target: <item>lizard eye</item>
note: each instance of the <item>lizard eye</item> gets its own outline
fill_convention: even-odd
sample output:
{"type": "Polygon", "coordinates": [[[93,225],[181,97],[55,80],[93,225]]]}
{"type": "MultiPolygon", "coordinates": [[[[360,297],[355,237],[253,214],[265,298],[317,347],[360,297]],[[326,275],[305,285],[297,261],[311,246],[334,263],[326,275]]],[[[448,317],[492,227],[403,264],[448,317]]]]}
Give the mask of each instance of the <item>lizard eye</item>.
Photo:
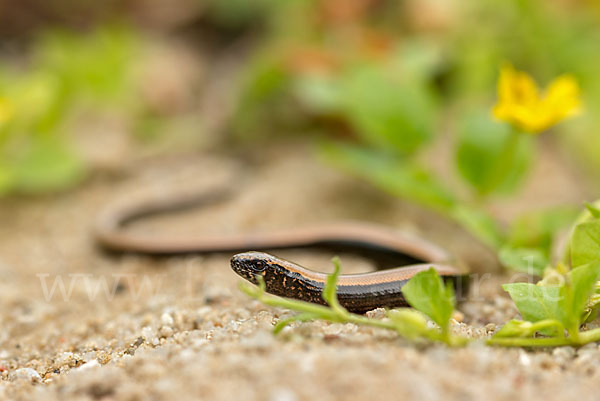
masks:
{"type": "Polygon", "coordinates": [[[257,272],[261,272],[265,270],[266,266],[267,266],[266,263],[260,260],[256,260],[251,266],[253,270],[257,272]]]}

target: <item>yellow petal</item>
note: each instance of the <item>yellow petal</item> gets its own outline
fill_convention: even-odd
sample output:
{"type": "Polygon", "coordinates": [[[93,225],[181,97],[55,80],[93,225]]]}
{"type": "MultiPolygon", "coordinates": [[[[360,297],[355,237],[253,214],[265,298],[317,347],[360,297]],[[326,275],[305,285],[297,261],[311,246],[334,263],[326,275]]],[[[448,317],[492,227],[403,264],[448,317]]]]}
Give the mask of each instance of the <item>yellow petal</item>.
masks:
{"type": "Polygon", "coordinates": [[[546,91],[546,95],[543,101],[547,109],[552,109],[555,114],[559,115],[561,119],[576,114],[581,110],[580,91],[579,87],[575,78],[569,75],[564,75],[555,79],[548,87],[546,91]]]}
{"type": "Polygon", "coordinates": [[[510,103],[528,104],[536,101],[539,97],[539,90],[533,79],[525,73],[517,71],[510,65],[506,65],[501,69],[498,87],[499,102],[510,103]]]}
{"type": "Polygon", "coordinates": [[[508,122],[525,132],[537,133],[545,130],[566,118],[578,112],[581,108],[580,93],[579,87],[576,81],[572,76],[564,75],[554,80],[548,87],[542,97],[536,83],[528,74],[516,70],[510,65],[505,65],[501,70],[498,85],[498,101],[492,110],[493,115],[498,119],[508,122]]]}

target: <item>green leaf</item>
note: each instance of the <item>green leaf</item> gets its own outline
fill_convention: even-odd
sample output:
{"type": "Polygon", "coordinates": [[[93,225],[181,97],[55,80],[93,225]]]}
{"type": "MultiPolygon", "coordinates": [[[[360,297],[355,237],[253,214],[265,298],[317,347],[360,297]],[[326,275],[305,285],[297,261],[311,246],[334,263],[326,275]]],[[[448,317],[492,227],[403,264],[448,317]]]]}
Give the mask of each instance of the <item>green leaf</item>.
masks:
{"type": "Polygon", "coordinates": [[[532,141],[528,136],[514,132],[508,125],[493,121],[487,111],[467,116],[460,129],[456,157],[457,166],[460,174],[473,188],[481,197],[494,192],[511,193],[521,181],[531,162],[533,151],[532,141]]]}
{"type": "Polygon", "coordinates": [[[339,113],[340,103],[339,88],[335,79],[331,77],[317,74],[308,74],[296,78],[293,83],[294,92],[300,101],[310,110],[315,113],[323,115],[339,113]]]}
{"type": "Polygon", "coordinates": [[[504,324],[500,330],[494,334],[494,337],[529,337],[536,333],[530,331],[534,324],[528,321],[518,320],[513,319],[508,322],[504,324]]]}
{"type": "Polygon", "coordinates": [[[540,249],[532,248],[514,248],[510,246],[504,246],[500,251],[498,256],[503,265],[517,271],[520,271],[529,274],[536,275],[541,277],[549,263],[547,256],[540,249]]]}
{"type": "Polygon", "coordinates": [[[598,313],[600,309],[600,296],[598,293],[598,287],[597,284],[595,290],[588,300],[582,319],[582,323],[588,323],[594,320],[598,317],[598,313]]]}
{"type": "Polygon", "coordinates": [[[420,166],[414,161],[390,156],[380,152],[340,143],[323,141],[320,147],[321,155],[328,161],[357,176],[367,180],[377,187],[388,193],[420,204],[433,209],[459,222],[470,232],[494,248],[500,247],[502,234],[497,224],[493,218],[481,211],[460,204],[452,193],[431,173],[420,166]]]}
{"type": "Polygon", "coordinates": [[[502,243],[503,234],[497,222],[494,218],[482,211],[469,206],[458,203],[452,208],[449,215],[461,224],[467,230],[488,245],[495,249],[498,249],[502,243]]]}
{"type": "Polygon", "coordinates": [[[414,308],[423,313],[433,320],[445,333],[448,329],[449,321],[452,315],[455,303],[453,289],[451,285],[444,285],[443,281],[435,269],[433,267],[428,270],[420,272],[414,276],[402,287],[402,291],[408,303],[414,308]]]}
{"type": "Polygon", "coordinates": [[[254,141],[266,138],[274,132],[267,128],[273,125],[282,124],[281,120],[289,117],[288,104],[285,100],[290,85],[291,77],[280,61],[277,49],[268,48],[257,54],[247,67],[243,77],[232,124],[232,130],[237,139],[254,141]]]}
{"type": "Polygon", "coordinates": [[[494,338],[512,338],[516,337],[521,338],[531,337],[538,332],[548,332],[561,333],[564,329],[562,323],[557,320],[549,319],[533,323],[529,321],[517,320],[512,320],[506,323],[498,332],[494,334],[494,338]]]}
{"type": "MultiPolygon", "coordinates": [[[[524,319],[534,323],[546,320],[558,320],[567,329],[571,336],[577,336],[580,323],[585,317],[584,313],[588,300],[594,289],[595,284],[600,276],[600,263],[594,263],[574,268],[568,275],[564,284],[560,286],[543,286],[526,283],[503,284],[503,287],[510,295],[524,319]]],[[[548,334],[556,334],[555,329],[545,328],[541,333],[548,334]]]]}
{"type": "Polygon", "coordinates": [[[579,212],[578,208],[570,206],[561,206],[542,210],[530,211],[519,216],[511,224],[508,242],[509,245],[515,248],[536,248],[548,256],[554,240],[556,233],[566,228],[570,227],[577,217],[579,212]]]}
{"type": "Polygon", "coordinates": [[[574,267],[600,261],[600,220],[593,219],[579,224],[574,228],[570,241],[570,248],[571,266],[574,267]]]}
{"type": "Polygon", "coordinates": [[[46,32],[36,49],[36,54],[39,67],[49,72],[60,79],[65,95],[69,97],[82,95],[104,101],[114,101],[123,96],[130,96],[132,67],[136,56],[136,38],[133,32],[123,27],[112,26],[98,29],[90,34],[84,35],[77,34],[67,31],[54,31],[46,32]]]}
{"type": "Polygon", "coordinates": [[[596,282],[600,277],[600,261],[598,261],[584,266],[580,266],[571,270],[570,275],[573,290],[571,306],[573,313],[581,313],[586,305],[588,299],[594,290],[596,282]]]}
{"type": "Polygon", "coordinates": [[[388,150],[394,150],[401,154],[412,154],[433,137],[434,109],[434,103],[432,92],[424,85],[418,81],[412,82],[403,82],[398,78],[392,76],[379,68],[369,66],[353,69],[341,77],[340,91],[343,113],[354,127],[356,132],[368,145],[388,150]]]}
{"type": "Polygon", "coordinates": [[[591,215],[594,219],[600,219],[600,209],[599,209],[595,206],[591,204],[586,202],[585,205],[585,206],[587,210],[591,215]]]}
{"type": "Polygon", "coordinates": [[[53,73],[46,71],[37,71],[13,77],[4,89],[9,97],[14,110],[14,114],[11,119],[9,130],[13,132],[28,132],[29,137],[41,132],[48,133],[56,129],[57,124],[64,116],[65,111],[60,80],[53,73]]]}
{"type": "Polygon", "coordinates": [[[12,189],[14,179],[13,177],[13,173],[9,165],[0,162],[0,196],[6,193],[12,189]]]}
{"type": "Polygon", "coordinates": [[[408,80],[422,82],[431,81],[435,79],[439,73],[440,69],[444,68],[445,62],[443,52],[443,45],[437,42],[433,42],[417,36],[405,38],[400,48],[392,57],[390,68],[402,76],[404,81],[408,80]]]}
{"type": "Polygon", "coordinates": [[[394,324],[397,331],[404,337],[410,340],[416,339],[420,337],[426,336],[429,330],[427,326],[427,322],[422,313],[414,310],[406,309],[394,309],[388,311],[387,315],[394,324]]]}
{"type": "Polygon", "coordinates": [[[353,174],[369,181],[379,188],[391,194],[405,198],[433,208],[437,210],[448,212],[456,203],[454,196],[429,172],[412,161],[389,157],[384,154],[371,150],[334,142],[322,142],[320,147],[321,155],[334,164],[353,174]]]}
{"type": "Polygon", "coordinates": [[[534,325],[528,321],[518,320],[514,320],[514,319],[504,324],[500,330],[493,335],[496,337],[528,337],[535,333],[530,333],[530,328],[534,325]]]}
{"type": "Polygon", "coordinates": [[[569,280],[566,285],[561,288],[563,296],[561,300],[561,320],[566,328],[572,331],[577,330],[580,323],[589,298],[594,290],[596,282],[600,277],[600,261],[577,267],[570,272],[568,278],[569,280]]]}
{"type": "Polygon", "coordinates": [[[575,225],[585,222],[591,221],[595,219],[594,214],[593,216],[592,212],[589,207],[593,209],[600,209],[600,200],[596,200],[590,204],[586,203],[586,208],[578,214],[575,220],[575,225]]]}
{"type": "Polygon", "coordinates": [[[67,147],[60,143],[59,138],[38,138],[13,167],[14,171],[14,180],[16,189],[22,192],[27,192],[32,193],[52,190],[63,189],[74,184],[83,178],[84,170],[82,163],[67,147]]]}
{"type": "Polygon", "coordinates": [[[556,286],[550,287],[544,287],[529,283],[511,283],[502,285],[503,289],[508,292],[518,309],[524,319],[532,322],[536,322],[549,319],[562,320],[559,302],[561,298],[561,287],[556,286]]]}

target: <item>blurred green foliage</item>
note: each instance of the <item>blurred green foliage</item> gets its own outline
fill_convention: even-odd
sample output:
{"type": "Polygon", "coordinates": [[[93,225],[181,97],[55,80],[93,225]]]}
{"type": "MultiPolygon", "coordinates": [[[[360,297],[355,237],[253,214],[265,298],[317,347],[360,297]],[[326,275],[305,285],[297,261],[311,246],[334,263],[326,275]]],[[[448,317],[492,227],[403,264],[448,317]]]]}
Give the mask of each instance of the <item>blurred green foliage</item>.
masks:
{"type": "Polygon", "coordinates": [[[261,22],[271,14],[277,6],[278,0],[214,0],[207,2],[207,13],[210,19],[217,25],[225,29],[238,29],[257,22],[261,22]]]}
{"type": "MultiPolygon", "coordinates": [[[[466,121],[458,137],[467,143],[459,143],[461,157],[469,148],[493,145],[502,134],[502,127],[491,127],[489,121],[471,120],[472,110],[487,110],[492,105],[499,67],[508,60],[545,83],[564,72],[572,73],[584,89],[584,101],[590,111],[600,106],[600,85],[596,77],[600,53],[596,50],[600,39],[600,16],[593,2],[562,3],[557,1],[525,0],[472,0],[455,4],[444,25],[430,30],[414,27],[405,7],[413,2],[361,2],[351,5],[332,0],[294,1],[270,5],[270,28],[265,37],[263,51],[258,52],[254,62],[247,72],[245,89],[238,109],[237,132],[241,138],[271,137],[294,131],[304,134],[317,123],[334,118],[350,125],[352,134],[370,144],[377,143],[410,152],[440,130],[449,116],[466,121]],[[488,140],[474,137],[474,123],[489,125],[489,145],[472,142],[488,140]],[[437,99],[444,107],[432,107],[432,99],[437,99]],[[253,119],[249,115],[263,117],[253,119]]],[[[600,125],[600,117],[588,112],[585,117],[560,129],[561,137],[589,162],[597,163],[600,146],[588,146],[600,140],[594,133],[600,125]]],[[[510,183],[482,186],[481,181],[489,171],[476,177],[463,162],[459,172],[479,192],[488,193],[496,185],[501,192],[511,187],[510,183]]],[[[522,169],[527,162],[523,154],[528,145],[523,143],[518,158],[522,169]]],[[[514,186],[518,181],[518,171],[509,174],[514,186]]],[[[416,4],[417,11],[428,3],[416,4]]],[[[317,132],[332,128],[319,126],[317,132]]]]}
{"type": "MultiPolygon", "coordinates": [[[[321,153],[327,161],[371,182],[382,190],[419,203],[457,220],[480,238],[502,252],[501,258],[508,265],[522,269],[524,259],[532,260],[541,269],[549,262],[551,236],[569,223],[574,214],[569,208],[537,211],[519,218],[512,227],[503,227],[486,212],[485,202],[491,197],[513,195],[525,179],[528,169],[535,160],[535,138],[516,132],[510,125],[492,120],[490,110],[495,98],[499,69],[508,60],[544,84],[562,73],[573,74],[583,89],[586,108],[592,111],[600,105],[600,87],[595,66],[600,65],[600,13],[595,3],[530,0],[476,0],[454,3],[449,12],[436,20],[436,2],[364,2],[349,4],[332,0],[316,0],[307,2],[291,2],[271,8],[269,31],[263,48],[248,71],[234,129],[240,139],[253,142],[289,134],[304,135],[319,134],[321,153]],[[427,164],[426,147],[441,134],[450,136],[455,165],[448,166],[467,187],[467,194],[437,176],[427,164]],[[421,17],[427,21],[414,22],[421,17]]],[[[600,173],[600,116],[588,112],[583,119],[555,128],[561,141],[573,150],[574,159],[585,164],[593,174],[600,173]]]]}
{"type": "Polygon", "coordinates": [[[88,108],[123,107],[129,100],[132,62],[135,58],[135,37],[130,31],[120,28],[106,28],[87,35],[57,31],[49,32],[37,41],[31,51],[30,59],[20,65],[3,65],[0,71],[0,169],[0,194],[8,192],[21,192],[32,193],[59,189],[72,185],[84,176],[86,169],[84,162],[71,147],[69,134],[66,130],[65,123],[76,105],[86,104],[88,108]]]}
{"type": "Polygon", "coordinates": [[[532,137],[515,131],[507,124],[494,121],[490,118],[489,110],[466,116],[458,131],[456,162],[459,173],[471,186],[479,196],[486,196],[496,191],[511,193],[517,188],[530,164],[535,150],[532,137]]]}
{"type": "Polygon", "coordinates": [[[398,82],[391,77],[385,76],[384,72],[374,68],[365,68],[353,71],[342,77],[340,92],[341,110],[360,138],[366,143],[384,149],[389,149],[402,154],[411,154],[432,138],[434,118],[432,96],[419,81],[398,82]]]}
{"type": "Polygon", "coordinates": [[[124,102],[131,85],[132,64],[136,57],[137,39],[132,31],[123,27],[104,27],[89,34],[79,35],[73,32],[60,31],[48,33],[41,39],[35,52],[35,56],[37,68],[53,75],[56,80],[60,82],[62,96],[72,102],[81,97],[97,102],[101,105],[111,102],[124,102]]]}
{"type": "MultiPolygon", "coordinates": [[[[511,227],[503,227],[487,212],[486,203],[492,197],[512,195],[527,178],[527,170],[535,160],[535,138],[516,133],[510,125],[492,120],[489,111],[495,99],[499,67],[507,61],[544,83],[565,72],[573,74],[583,89],[584,103],[589,111],[600,109],[600,82],[597,78],[597,67],[600,63],[600,7],[593,1],[493,0],[446,1],[338,0],[223,0],[207,2],[197,23],[210,25],[208,31],[221,30],[218,41],[246,35],[254,45],[253,54],[246,66],[230,129],[235,140],[254,146],[293,134],[316,142],[326,161],[369,181],[386,192],[417,202],[457,221],[499,251],[506,264],[517,266],[528,254],[539,266],[548,263],[552,233],[568,224],[571,214],[562,210],[541,211],[518,219],[511,227]],[[429,147],[442,142],[454,163],[444,171],[457,180],[438,176],[430,160],[429,147]]],[[[134,126],[156,132],[158,117],[144,110],[139,100],[133,69],[143,38],[135,29],[111,26],[83,34],[70,31],[49,31],[32,43],[28,59],[0,63],[0,194],[11,192],[38,192],[66,187],[84,178],[88,165],[74,149],[67,122],[78,109],[96,110],[111,109],[130,115],[134,126]]],[[[560,143],[572,151],[572,158],[600,177],[600,114],[589,112],[575,122],[555,128],[560,143]]]]}
{"type": "Polygon", "coordinates": [[[566,230],[575,220],[579,210],[572,206],[562,206],[546,210],[534,211],[521,216],[512,223],[511,229],[499,252],[499,258],[505,265],[519,271],[536,274],[541,277],[546,267],[557,261],[552,259],[561,256],[552,254],[556,251],[555,238],[564,235],[566,230]]]}
{"type": "Polygon", "coordinates": [[[442,212],[449,211],[457,204],[456,197],[441,184],[431,172],[415,163],[390,156],[385,156],[372,150],[367,150],[362,147],[326,142],[321,145],[321,153],[325,159],[329,160],[353,174],[361,176],[371,181],[379,187],[394,195],[404,197],[442,212]]]}

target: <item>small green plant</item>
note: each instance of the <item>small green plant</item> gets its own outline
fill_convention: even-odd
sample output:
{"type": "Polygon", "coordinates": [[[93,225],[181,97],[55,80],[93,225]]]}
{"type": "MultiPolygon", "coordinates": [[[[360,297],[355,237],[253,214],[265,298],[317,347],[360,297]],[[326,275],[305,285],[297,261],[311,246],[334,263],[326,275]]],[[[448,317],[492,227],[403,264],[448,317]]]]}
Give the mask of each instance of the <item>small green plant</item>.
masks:
{"type": "Polygon", "coordinates": [[[558,276],[560,284],[553,282],[548,284],[543,282],[537,285],[529,283],[515,283],[502,285],[504,289],[508,292],[515,303],[524,320],[512,320],[507,323],[489,340],[489,344],[508,346],[555,346],[566,345],[579,346],[592,342],[600,340],[600,328],[587,331],[580,331],[580,326],[588,320],[597,304],[592,298],[596,290],[596,283],[600,275],[600,262],[593,262],[575,268],[563,275],[558,276]],[[543,334],[545,337],[536,337],[536,334],[543,334]]]}
{"type": "Polygon", "coordinates": [[[336,285],[340,269],[340,261],[335,257],[333,261],[335,268],[334,274],[329,275],[322,295],[328,306],[323,306],[301,301],[269,295],[265,291],[265,286],[261,276],[257,277],[259,283],[258,287],[245,283],[240,284],[242,291],[252,297],[269,306],[282,307],[299,313],[289,318],[280,320],[274,327],[274,332],[278,333],[285,327],[291,323],[318,320],[342,323],[351,323],[393,330],[403,337],[415,341],[435,341],[444,343],[450,346],[460,346],[466,344],[467,339],[450,332],[450,321],[455,305],[454,293],[451,285],[445,285],[441,278],[433,268],[419,273],[412,278],[403,288],[403,293],[407,300],[416,310],[404,309],[386,310],[386,319],[371,318],[349,312],[339,304],[336,292],[336,285]],[[432,327],[428,326],[425,316],[429,317],[438,327],[432,327]]]}
{"type": "Polygon", "coordinates": [[[547,269],[542,280],[536,284],[526,283],[514,283],[502,285],[515,303],[524,320],[511,320],[489,341],[493,344],[500,345],[544,346],[555,345],[571,345],[578,346],[591,342],[600,341],[600,328],[581,332],[579,326],[596,318],[598,308],[600,304],[600,295],[598,281],[600,277],[600,211],[594,205],[587,205],[587,209],[573,229],[564,259],[553,269],[547,269]],[[533,338],[537,334],[544,334],[544,338],[533,338]]]}

